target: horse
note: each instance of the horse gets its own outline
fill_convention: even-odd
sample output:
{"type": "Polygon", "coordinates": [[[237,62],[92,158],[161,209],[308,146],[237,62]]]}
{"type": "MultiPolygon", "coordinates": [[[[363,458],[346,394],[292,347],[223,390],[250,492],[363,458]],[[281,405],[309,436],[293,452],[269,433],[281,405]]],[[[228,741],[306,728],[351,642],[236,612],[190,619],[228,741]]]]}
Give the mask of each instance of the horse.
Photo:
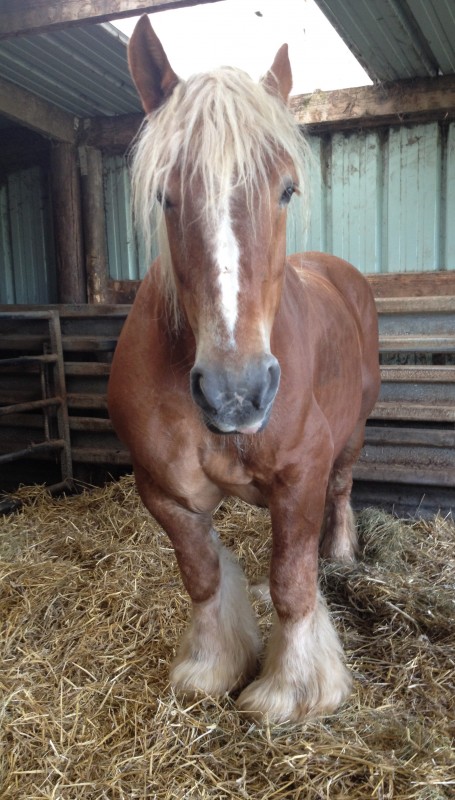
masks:
{"type": "Polygon", "coordinates": [[[351,504],[352,468],[363,445],[365,422],[375,403],[379,386],[377,314],[369,283],[353,266],[334,256],[312,252],[286,257],[286,211],[294,193],[305,193],[307,146],[286,103],[293,83],[286,44],[279,49],[271,67],[259,83],[231,66],[180,80],[145,14],[138,22],[128,45],[129,67],[146,115],[132,155],[132,183],[136,218],[146,237],[159,236],[160,254],[143,279],[120,336],[113,359],[108,390],[109,414],[118,436],[129,448],[138,492],[147,509],[170,538],[191,606],[191,619],[170,670],[170,681],[177,692],[218,696],[235,691],[238,710],[258,720],[300,722],[311,716],[330,714],[345,701],[351,690],[351,677],[344,660],[341,644],[318,586],[318,556],[351,561],[356,553],[356,528],[351,504]],[[243,569],[217,537],[211,517],[221,501],[230,495],[270,510],[272,536],[269,590],[275,619],[264,655],[243,569]]]}

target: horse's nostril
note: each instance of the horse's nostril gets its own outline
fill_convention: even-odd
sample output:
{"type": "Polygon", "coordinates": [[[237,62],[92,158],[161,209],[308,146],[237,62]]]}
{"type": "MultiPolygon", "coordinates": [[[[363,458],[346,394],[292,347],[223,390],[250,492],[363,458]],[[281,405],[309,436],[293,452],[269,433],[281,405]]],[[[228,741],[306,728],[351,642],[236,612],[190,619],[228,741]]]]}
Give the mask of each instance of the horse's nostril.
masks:
{"type": "Polygon", "coordinates": [[[256,410],[265,410],[274,399],[279,384],[280,376],[280,368],[278,363],[275,358],[271,356],[272,361],[268,366],[265,371],[261,387],[257,395],[252,399],[252,404],[256,410]]]}
{"type": "Polygon", "coordinates": [[[278,362],[275,358],[273,362],[268,368],[269,382],[269,386],[271,391],[276,392],[280,381],[281,370],[278,362]]]}
{"type": "Polygon", "coordinates": [[[214,417],[217,413],[217,409],[214,400],[210,393],[210,387],[205,379],[203,371],[196,369],[192,369],[190,378],[191,386],[191,391],[194,401],[205,411],[212,414],[214,417]]]}

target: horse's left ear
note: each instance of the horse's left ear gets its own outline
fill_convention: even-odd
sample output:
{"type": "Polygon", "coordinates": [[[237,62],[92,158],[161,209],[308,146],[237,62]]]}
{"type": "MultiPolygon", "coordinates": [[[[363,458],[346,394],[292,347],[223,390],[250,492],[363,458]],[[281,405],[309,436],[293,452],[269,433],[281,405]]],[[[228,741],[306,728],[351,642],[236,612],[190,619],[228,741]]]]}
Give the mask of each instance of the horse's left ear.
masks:
{"type": "Polygon", "coordinates": [[[283,44],[278,51],[276,55],[272,66],[263,78],[262,82],[268,91],[281,97],[284,103],[287,104],[289,94],[292,88],[292,73],[288,53],[288,44],[283,44]]]}
{"type": "Polygon", "coordinates": [[[163,47],[151,25],[148,17],[145,13],[139,20],[134,30],[128,45],[128,52],[129,68],[143,105],[145,112],[149,113],[157,109],[170,95],[179,81],[178,77],[170,65],[163,47]]]}

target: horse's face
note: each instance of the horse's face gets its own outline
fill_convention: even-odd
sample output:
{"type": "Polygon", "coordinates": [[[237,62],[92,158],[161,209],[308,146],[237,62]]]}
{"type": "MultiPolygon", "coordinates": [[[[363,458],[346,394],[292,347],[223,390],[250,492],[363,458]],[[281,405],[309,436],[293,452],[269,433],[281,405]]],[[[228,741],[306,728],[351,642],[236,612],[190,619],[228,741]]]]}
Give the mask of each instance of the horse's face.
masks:
{"type": "Polygon", "coordinates": [[[202,181],[195,179],[182,193],[179,175],[169,182],[166,197],[162,198],[177,295],[196,339],[196,358],[191,374],[191,390],[194,401],[199,406],[210,429],[223,433],[233,432],[252,433],[259,431],[266,425],[279,386],[280,366],[270,350],[270,335],[280,299],[285,259],[286,231],[286,208],[293,193],[296,180],[292,167],[281,158],[278,167],[270,165],[266,186],[260,186],[254,209],[249,208],[245,188],[234,188],[222,198],[210,217],[210,225],[202,211],[205,201],[202,181]]]}
{"type": "MultiPolygon", "coordinates": [[[[179,307],[183,311],[195,337],[196,355],[190,378],[192,398],[201,410],[207,427],[218,433],[256,433],[266,426],[279,387],[280,367],[270,348],[271,332],[280,299],[285,261],[286,208],[298,183],[293,161],[283,150],[272,145],[261,162],[256,175],[249,175],[247,184],[237,175],[235,158],[230,169],[220,178],[214,165],[209,182],[206,174],[212,163],[209,158],[194,167],[185,170],[177,157],[167,174],[164,187],[158,187],[156,193],[164,213],[173,279],[179,307]]],[[[179,82],[145,16],[138,24],[131,40],[129,52],[131,70],[146,111],[150,112],[166,102],[179,82]]],[[[291,79],[287,50],[282,48],[265,80],[266,91],[285,99],[290,89],[291,79]]]]}

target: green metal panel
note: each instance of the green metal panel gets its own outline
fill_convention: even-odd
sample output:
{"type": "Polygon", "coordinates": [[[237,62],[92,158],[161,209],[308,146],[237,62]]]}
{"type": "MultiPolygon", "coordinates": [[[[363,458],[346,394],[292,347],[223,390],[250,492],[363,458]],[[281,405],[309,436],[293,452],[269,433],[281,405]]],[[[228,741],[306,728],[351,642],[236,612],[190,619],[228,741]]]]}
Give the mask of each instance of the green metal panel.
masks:
{"type": "Polygon", "coordinates": [[[147,257],[142,239],[136,232],[133,222],[131,202],[131,190],[128,166],[125,156],[106,156],[103,158],[105,207],[106,217],[106,234],[110,277],[121,280],[136,280],[142,278],[145,274],[151,261],[155,258],[158,252],[157,243],[153,245],[151,257],[147,257]]]}
{"type": "Polygon", "coordinates": [[[10,303],[52,303],[57,301],[55,262],[53,247],[52,227],[46,177],[39,166],[11,173],[7,178],[3,188],[2,201],[2,223],[0,227],[0,254],[2,258],[2,271],[9,276],[0,282],[0,301],[10,303]]]}
{"type": "Polygon", "coordinates": [[[455,5],[453,0],[438,0],[438,2],[427,0],[412,0],[408,4],[414,18],[423,34],[423,38],[443,74],[453,74],[455,70],[455,5]]]}
{"type": "Polygon", "coordinates": [[[135,279],[139,277],[138,255],[132,221],[131,208],[130,185],[124,159],[121,155],[104,159],[104,185],[106,218],[107,222],[106,229],[110,277],[117,279],[127,278],[135,279]]]}
{"type": "Polygon", "coordinates": [[[128,69],[127,58],[127,38],[109,23],[101,24],[87,23],[66,29],[0,40],[1,77],[15,84],[78,117],[90,117],[96,115],[111,115],[140,112],[141,104],[128,69]]]}
{"type": "Polygon", "coordinates": [[[13,303],[15,299],[14,288],[14,276],[9,223],[8,196],[6,184],[0,187],[0,294],[1,302],[8,303],[13,303]]]}
{"type": "Polygon", "coordinates": [[[319,137],[313,136],[308,138],[309,150],[309,160],[307,182],[300,195],[294,195],[288,211],[287,228],[287,252],[291,253],[303,250],[325,250],[327,246],[326,237],[327,228],[326,221],[326,200],[325,183],[323,174],[325,161],[324,152],[324,141],[319,137]]]}
{"type": "Polygon", "coordinates": [[[374,132],[361,135],[336,134],[332,140],[331,181],[328,194],[328,223],[329,227],[328,238],[329,250],[355,264],[366,273],[379,271],[381,263],[381,239],[380,235],[381,213],[381,151],[379,135],[374,132]]]}
{"type": "Polygon", "coordinates": [[[420,271],[440,269],[441,183],[441,142],[438,123],[390,128],[384,175],[386,208],[385,212],[386,222],[384,231],[385,247],[384,271],[420,271]]]}
{"type": "MultiPolygon", "coordinates": [[[[347,259],[365,273],[455,269],[455,123],[446,126],[436,123],[392,127],[388,129],[308,136],[310,152],[308,190],[293,198],[288,214],[287,247],[289,253],[310,249],[326,251],[347,259]]],[[[136,279],[143,276],[150,262],[132,224],[129,178],[125,158],[107,156],[104,160],[105,173],[106,226],[111,276],[120,279],[136,279]]],[[[157,253],[156,242],[152,258],[157,253]]]]}
{"type": "Polygon", "coordinates": [[[443,162],[442,203],[442,224],[441,247],[441,268],[446,269],[455,269],[455,124],[451,124],[448,128],[445,155],[443,162]]]}
{"type": "Polygon", "coordinates": [[[361,131],[309,137],[311,152],[309,214],[305,217],[301,204],[293,200],[288,223],[288,252],[296,252],[306,249],[322,250],[347,259],[364,272],[395,272],[455,269],[455,124],[434,123],[393,127],[379,131],[361,131]]]}
{"type": "Polygon", "coordinates": [[[455,6],[453,0],[315,0],[319,6],[372,79],[376,82],[453,73],[455,62],[455,6]]]}

